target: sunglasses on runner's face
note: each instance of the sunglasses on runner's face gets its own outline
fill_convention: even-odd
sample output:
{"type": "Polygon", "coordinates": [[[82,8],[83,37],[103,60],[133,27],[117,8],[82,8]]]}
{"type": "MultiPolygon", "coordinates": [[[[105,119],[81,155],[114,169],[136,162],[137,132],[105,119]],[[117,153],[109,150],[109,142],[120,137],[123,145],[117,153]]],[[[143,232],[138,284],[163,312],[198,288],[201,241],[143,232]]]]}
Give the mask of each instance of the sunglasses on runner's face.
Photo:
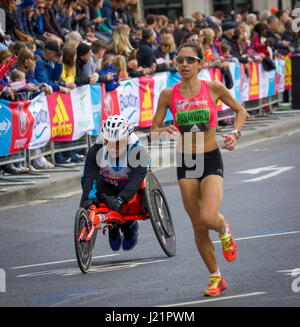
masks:
{"type": "Polygon", "coordinates": [[[176,62],[180,64],[183,64],[185,60],[188,64],[192,64],[196,62],[197,61],[199,61],[200,63],[201,59],[199,57],[195,56],[186,56],[188,57],[178,56],[180,57],[176,57],[176,62]]]}

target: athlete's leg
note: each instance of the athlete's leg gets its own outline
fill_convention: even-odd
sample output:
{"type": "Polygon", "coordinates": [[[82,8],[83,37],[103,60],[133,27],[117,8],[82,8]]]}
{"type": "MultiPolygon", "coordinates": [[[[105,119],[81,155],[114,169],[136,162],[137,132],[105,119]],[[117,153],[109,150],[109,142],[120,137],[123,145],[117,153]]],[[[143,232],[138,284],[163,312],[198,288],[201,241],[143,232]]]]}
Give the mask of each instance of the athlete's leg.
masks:
{"type": "Polygon", "coordinates": [[[201,189],[199,185],[199,181],[196,179],[179,179],[179,183],[182,196],[183,202],[184,207],[188,214],[191,220],[194,232],[194,238],[199,252],[210,273],[215,273],[218,269],[218,267],[214,250],[214,246],[209,236],[209,229],[205,226],[201,220],[201,216],[202,198],[201,189]]]}

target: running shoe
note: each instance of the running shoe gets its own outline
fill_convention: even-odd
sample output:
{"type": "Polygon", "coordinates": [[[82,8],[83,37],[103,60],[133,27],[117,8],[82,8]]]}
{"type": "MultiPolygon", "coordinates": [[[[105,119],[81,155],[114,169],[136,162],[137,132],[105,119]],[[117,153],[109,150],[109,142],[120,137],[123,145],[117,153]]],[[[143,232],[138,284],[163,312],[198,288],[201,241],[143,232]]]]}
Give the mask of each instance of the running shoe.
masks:
{"type": "Polygon", "coordinates": [[[234,261],[238,253],[238,248],[237,244],[232,235],[230,226],[227,223],[226,226],[228,229],[228,234],[227,236],[219,237],[222,244],[223,250],[223,254],[225,258],[228,261],[234,261]]]}
{"type": "Polygon", "coordinates": [[[219,296],[222,291],[226,290],[227,286],[225,281],[224,278],[217,275],[211,275],[209,280],[208,289],[204,291],[204,296],[219,296]]]}
{"type": "Polygon", "coordinates": [[[120,231],[120,225],[118,224],[116,224],[116,226],[112,228],[109,228],[108,237],[109,235],[109,242],[110,246],[113,251],[117,251],[120,249],[122,241],[122,237],[120,231]]]}
{"type": "Polygon", "coordinates": [[[135,222],[134,222],[128,226],[123,226],[122,231],[123,229],[124,236],[123,245],[123,250],[127,251],[133,249],[136,245],[138,241],[138,230],[139,226],[137,221],[135,222]]]}

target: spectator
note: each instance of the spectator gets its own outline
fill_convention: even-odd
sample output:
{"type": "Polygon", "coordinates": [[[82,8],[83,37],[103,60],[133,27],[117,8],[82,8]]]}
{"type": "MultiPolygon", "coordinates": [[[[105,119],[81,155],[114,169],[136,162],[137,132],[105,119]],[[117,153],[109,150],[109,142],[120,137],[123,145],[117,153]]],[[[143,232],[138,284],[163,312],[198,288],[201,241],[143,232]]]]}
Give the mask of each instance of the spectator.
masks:
{"type": "Polygon", "coordinates": [[[279,33],[283,33],[285,28],[284,27],[286,21],[290,19],[289,16],[289,14],[287,10],[278,10],[275,14],[275,15],[278,19],[279,20],[278,25],[278,29],[279,33]]]}
{"type": "Polygon", "coordinates": [[[246,64],[247,63],[253,62],[253,60],[250,56],[244,55],[244,56],[240,54],[236,42],[234,42],[233,37],[235,32],[236,24],[236,23],[227,21],[229,22],[227,22],[223,23],[222,27],[223,31],[223,36],[222,34],[221,42],[225,42],[226,43],[230,46],[231,50],[231,55],[234,57],[238,58],[239,62],[246,64]]]}
{"type": "Polygon", "coordinates": [[[114,56],[112,60],[112,63],[115,67],[116,71],[116,81],[118,82],[122,80],[126,79],[129,77],[127,71],[127,66],[126,62],[125,57],[121,55],[116,55],[118,56],[114,56]]]}
{"type": "Polygon", "coordinates": [[[43,16],[45,9],[45,5],[43,0],[37,0],[34,7],[33,14],[29,16],[29,22],[30,28],[33,34],[37,39],[42,41],[43,42],[47,41],[46,40],[45,30],[44,29],[43,16]]]}
{"type": "Polygon", "coordinates": [[[33,10],[34,0],[23,0],[17,7],[17,12],[18,20],[20,25],[21,31],[28,35],[32,35],[33,30],[32,32],[28,23],[29,19],[33,14],[33,10]]]}
{"type": "Polygon", "coordinates": [[[66,87],[70,89],[72,89],[76,87],[75,81],[76,75],[76,47],[74,43],[69,42],[64,46],[62,50],[63,54],[62,65],[63,63],[63,68],[59,83],[61,85],[66,87]]]}
{"type": "Polygon", "coordinates": [[[75,23],[76,9],[77,11],[78,5],[77,0],[67,0],[62,8],[56,13],[56,17],[58,25],[60,26],[63,34],[65,34],[71,32],[73,28],[72,29],[72,24],[75,23]]]}
{"type": "MultiPolygon", "coordinates": [[[[56,36],[61,39],[60,40],[60,42],[63,38],[63,34],[57,22],[55,14],[53,8],[52,9],[53,4],[53,0],[44,0],[45,2],[45,9],[43,15],[43,17],[44,31],[56,36]]],[[[48,36],[50,35],[45,35],[48,36]]]]}
{"type": "Polygon", "coordinates": [[[114,30],[118,25],[119,24],[123,24],[122,17],[121,18],[122,9],[125,5],[126,4],[125,0],[104,0],[102,10],[103,17],[105,17],[107,26],[112,30],[114,30]]]}
{"type": "Polygon", "coordinates": [[[253,13],[249,13],[251,14],[248,14],[246,21],[246,22],[251,28],[252,31],[257,22],[257,18],[255,14],[253,13]]]}
{"type": "Polygon", "coordinates": [[[8,35],[10,39],[14,42],[18,40],[21,41],[30,42],[34,39],[29,35],[25,34],[21,29],[16,10],[16,0],[0,0],[0,8],[4,9],[5,14],[6,30],[6,35],[8,35]]]}
{"type": "Polygon", "coordinates": [[[52,91],[60,91],[64,93],[68,93],[71,91],[68,88],[58,85],[57,81],[59,81],[62,71],[62,54],[58,44],[56,41],[49,40],[45,44],[44,48],[41,50],[38,49],[36,53],[37,53],[38,58],[36,61],[36,65],[35,69],[34,74],[35,79],[40,83],[46,84],[44,92],[51,95],[52,91]]]}
{"type": "Polygon", "coordinates": [[[156,60],[153,49],[152,48],[152,44],[156,38],[156,34],[153,29],[149,28],[145,28],[143,31],[142,36],[142,40],[140,44],[140,47],[137,53],[138,62],[139,66],[142,66],[143,68],[147,68],[150,70],[146,73],[151,73],[155,72],[156,68],[156,60]]]}
{"type": "Polygon", "coordinates": [[[84,72],[86,76],[90,76],[97,72],[101,69],[101,63],[104,53],[104,51],[108,49],[107,45],[104,41],[100,40],[94,40],[91,46],[92,54],[89,60],[84,66],[84,72]]]}
{"type": "Polygon", "coordinates": [[[281,42],[281,37],[279,33],[279,20],[274,14],[267,19],[267,37],[272,39],[274,43],[274,49],[272,50],[278,50],[280,54],[281,53],[285,54],[285,53],[289,52],[289,50],[290,42],[285,40],[281,42]]]}
{"type": "Polygon", "coordinates": [[[106,75],[99,74],[94,71],[92,75],[88,76],[85,74],[84,69],[84,65],[88,62],[92,55],[92,52],[90,46],[85,43],[82,42],[77,48],[76,70],[76,75],[75,84],[79,86],[82,85],[100,83],[107,83],[113,79],[113,74],[109,73],[106,75]]]}
{"type": "Polygon", "coordinates": [[[266,39],[267,33],[267,28],[266,24],[262,23],[257,23],[253,30],[254,34],[252,41],[252,48],[255,52],[259,53],[263,53],[266,57],[270,57],[270,53],[267,47],[266,43],[267,37],[266,39]]]}
{"type": "Polygon", "coordinates": [[[176,56],[175,51],[175,44],[173,36],[166,36],[162,38],[161,39],[160,45],[154,52],[154,54],[156,58],[156,63],[157,65],[156,72],[170,71],[175,72],[177,71],[176,67],[174,63],[175,57],[176,56]]]}
{"type": "Polygon", "coordinates": [[[104,40],[107,44],[111,42],[112,35],[112,31],[105,22],[106,20],[102,13],[103,0],[90,0],[89,3],[89,18],[92,23],[93,23],[95,36],[100,39],[104,40]]]}
{"type": "Polygon", "coordinates": [[[71,32],[66,35],[65,34],[65,39],[66,43],[72,42],[76,48],[77,48],[77,47],[82,41],[82,37],[80,33],[76,31],[73,31],[71,32]]]}
{"type": "MultiPolygon", "coordinates": [[[[117,88],[120,84],[117,79],[117,72],[116,67],[113,63],[113,61],[116,56],[112,54],[107,54],[103,59],[101,70],[100,69],[99,73],[105,75],[109,73],[113,75],[113,79],[112,79],[107,83],[105,85],[105,91],[108,92],[112,91],[117,88]]],[[[122,56],[124,59],[125,60],[124,56],[122,56]]]]}
{"type": "Polygon", "coordinates": [[[176,47],[179,47],[183,38],[185,37],[193,30],[194,26],[194,18],[190,17],[187,17],[183,18],[183,27],[177,34],[176,32],[175,39],[176,47]]]}

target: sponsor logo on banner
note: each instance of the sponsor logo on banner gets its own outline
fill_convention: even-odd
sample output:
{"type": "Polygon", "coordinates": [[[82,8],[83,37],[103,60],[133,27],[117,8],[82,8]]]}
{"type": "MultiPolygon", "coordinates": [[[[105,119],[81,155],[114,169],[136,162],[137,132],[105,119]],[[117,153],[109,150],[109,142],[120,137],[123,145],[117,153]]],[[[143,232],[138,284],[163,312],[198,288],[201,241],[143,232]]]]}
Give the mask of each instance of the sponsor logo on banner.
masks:
{"type": "Polygon", "coordinates": [[[138,92],[138,79],[132,79],[132,80],[124,82],[122,82],[120,86],[118,88],[118,94],[120,110],[120,114],[125,117],[131,122],[132,126],[138,126],[139,118],[139,97],[137,96],[138,92]]]}
{"type": "Polygon", "coordinates": [[[74,122],[72,104],[70,94],[62,94],[56,92],[50,96],[47,96],[49,115],[50,115],[51,129],[51,138],[56,141],[71,141],[73,133],[74,126],[74,122]]]}
{"type": "Polygon", "coordinates": [[[17,152],[23,148],[27,148],[29,143],[31,139],[34,121],[34,118],[28,109],[30,102],[26,101],[24,102],[10,102],[9,107],[12,113],[12,135],[9,154],[13,154],[13,153],[17,152]]]}
{"type": "Polygon", "coordinates": [[[51,131],[49,115],[48,113],[46,99],[44,95],[42,95],[35,98],[31,103],[29,107],[30,111],[34,117],[34,121],[32,137],[29,146],[30,149],[34,149],[46,145],[49,141],[51,137],[51,131]]]}
{"type": "Polygon", "coordinates": [[[259,73],[258,64],[256,63],[253,63],[249,64],[249,100],[255,100],[259,99],[259,73]]]}
{"type": "Polygon", "coordinates": [[[106,120],[109,116],[116,115],[120,115],[119,100],[118,101],[117,91],[116,89],[112,91],[108,92],[105,91],[105,85],[103,84],[101,85],[102,89],[102,93],[104,97],[104,104],[102,109],[101,120],[101,124],[102,126],[102,122],[106,120]]]}
{"type": "Polygon", "coordinates": [[[291,59],[289,55],[288,55],[284,57],[285,65],[285,90],[290,90],[292,86],[292,72],[291,59]]]}
{"type": "Polygon", "coordinates": [[[154,110],[154,81],[152,77],[151,76],[148,76],[140,78],[140,87],[139,91],[140,97],[140,122],[139,126],[142,127],[146,127],[151,126],[153,118],[154,110]]]}

